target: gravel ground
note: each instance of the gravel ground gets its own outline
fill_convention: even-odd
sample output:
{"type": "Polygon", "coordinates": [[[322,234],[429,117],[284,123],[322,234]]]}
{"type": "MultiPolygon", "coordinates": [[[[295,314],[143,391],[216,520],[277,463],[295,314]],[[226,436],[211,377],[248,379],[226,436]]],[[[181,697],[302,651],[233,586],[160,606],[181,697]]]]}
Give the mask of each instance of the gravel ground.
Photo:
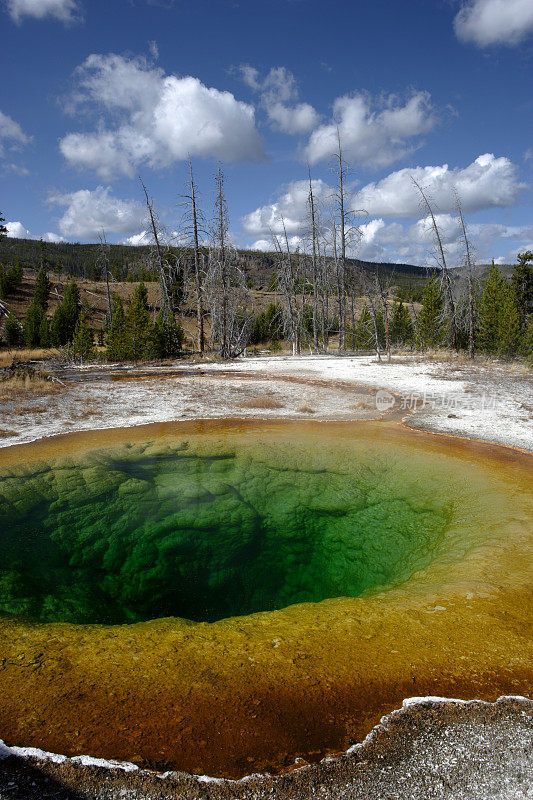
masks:
{"type": "Polygon", "coordinates": [[[405,702],[404,708],[383,718],[361,745],[355,745],[343,756],[312,765],[305,765],[288,774],[277,776],[253,775],[239,781],[228,781],[176,773],[158,773],[134,769],[130,764],[117,768],[84,764],[78,760],[14,754],[4,747],[0,752],[5,757],[0,766],[0,800],[109,800],[113,799],[158,800],[177,798],[196,800],[245,800],[307,798],[315,797],[324,800],[432,800],[525,800],[533,797],[533,702],[525,698],[500,698],[496,703],[444,701],[435,697],[405,702]]]}

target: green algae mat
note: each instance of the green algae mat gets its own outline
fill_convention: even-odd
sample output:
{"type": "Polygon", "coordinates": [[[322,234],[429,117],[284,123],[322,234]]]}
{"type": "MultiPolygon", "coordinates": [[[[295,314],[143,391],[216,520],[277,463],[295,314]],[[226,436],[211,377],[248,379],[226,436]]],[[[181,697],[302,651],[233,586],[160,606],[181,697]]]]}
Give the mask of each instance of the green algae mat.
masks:
{"type": "Polygon", "coordinates": [[[531,506],[531,457],[509,450],[406,431],[394,423],[216,422],[161,425],[68,436],[5,450],[0,454],[0,599],[4,679],[13,689],[0,714],[3,735],[10,743],[102,755],[233,776],[258,768],[278,768],[295,755],[314,757],[364,734],[366,725],[410,694],[457,694],[483,696],[517,690],[526,678],[525,633],[533,513],[531,506]],[[86,724],[75,722],[83,706],[86,724]]]}

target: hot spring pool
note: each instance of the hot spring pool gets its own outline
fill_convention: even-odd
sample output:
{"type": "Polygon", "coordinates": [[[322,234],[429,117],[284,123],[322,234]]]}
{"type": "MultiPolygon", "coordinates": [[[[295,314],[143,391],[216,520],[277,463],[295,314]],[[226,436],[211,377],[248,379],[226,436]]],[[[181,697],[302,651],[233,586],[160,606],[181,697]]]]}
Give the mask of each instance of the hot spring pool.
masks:
{"type": "Polygon", "coordinates": [[[505,692],[523,679],[520,620],[525,609],[532,520],[530,459],[510,451],[407,432],[395,424],[253,422],[230,421],[149,426],[133,430],[74,435],[7,450],[0,454],[0,599],[5,657],[14,693],[0,711],[1,731],[13,743],[177,766],[195,771],[237,775],[254,768],[275,768],[289,755],[321,753],[350,739],[399,695],[444,694],[449,684],[480,696],[498,686],[505,692]],[[511,652],[512,669],[502,667],[511,652]]]}

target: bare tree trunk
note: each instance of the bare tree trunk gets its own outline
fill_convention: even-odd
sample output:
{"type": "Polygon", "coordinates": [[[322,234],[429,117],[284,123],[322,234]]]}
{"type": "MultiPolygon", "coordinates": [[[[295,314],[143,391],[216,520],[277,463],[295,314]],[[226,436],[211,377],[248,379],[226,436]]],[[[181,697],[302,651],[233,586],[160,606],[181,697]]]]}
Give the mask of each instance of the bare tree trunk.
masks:
{"type": "Polygon", "coordinates": [[[388,310],[386,299],[386,295],[379,275],[379,267],[376,265],[376,285],[381,302],[383,313],[383,317],[385,329],[386,346],[387,356],[387,361],[391,361],[390,340],[388,310]]]}
{"type": "Polygon", "coordinates": [[[419,323],[418,316],[414,307],[413,301],[410,302],[411,308],[415,325],[416,332],[419,343],[421,349],[423,349],[423,344],[420,326],[419,323]]]}
{"type": "Polygon", "coordinates": [[[196,192],[191,159],[189,155],[190,181],[190,197],[192,216],[193,239],[194,259],[195,279],[197,306],[197,326],[199,349],[200,353],[203,354],[205,347],[202,282],[200,268],[200,254],[198,230],[198,219],[196,201],[196,192]]]}
{"type": "Polygon", "coordinates": [[[221,318],[221,336],[222,340],[221,345],[222,358],[229,358],[227,321],[228,305],[228,297],[229,291],[227,274],[226,253],[226,228],[225,201],[223,181],[223,177],[219,163],[216,179],[217,192],[216,209],[217,213],[218,241],[221,275],[221,286],[222,294],[221,301],[222,305],[221,318]]]}
{"type": "Polygon", "coordinates": [[[465,247],[466,262],[468,273],[468,313],[469,335],[469,357],[473,360],[475,356],[475,309],[473,279],[473,266],[471,256],[470,247],[460,201],[458,194],[456,192],[456,204],[460,219],[465,247]]]}
{"type": "Polygon", "coordinates": [[[165,262],[162,247],[160,241],[152,202],[150,201],[147,190],[140,176],[138,176],[143,189],[149,214],[153,235],[156,247],[162,299],[163,316],[166,321],[170,320],[172,313],[172,306],[166,280],[165,267],[165,262]]]}
{"type": "Polygon", "coordinates": [[[309,207],[311,226],[312,250],[313,311],[313,335],[314,345],[317,350],[320,348],[318,332],[318,300],[319,296],[318,275],[317,246],[318,237],[317,232],[315,207],[310,168],[308,164],[309,186],[309,207]]]}
{"type": "Polygon", "coordinates": [[[443,273],[445,289],[445,302],[447,311],[450,333],[451,345],[453,349],[458,350],[458,342],[456,318],[456,312],[449,272],[447,265],[443,246],[440,234],[431,205],[424,191],[416,180],[411,177],[412,180],[422,197],[425,206],[431,218],[433,228],[439,251],[443,273]]]}
{"type": "Polygon", "coordinates": [[[106,283],[108,310],[108,325],[111,326],[113,316],[110,291],[109,282],[109,266],[107,252],[108,247],[106,239],[106,234],[103,228],[100,237],[99,235],[101,255],[106,283]]]}

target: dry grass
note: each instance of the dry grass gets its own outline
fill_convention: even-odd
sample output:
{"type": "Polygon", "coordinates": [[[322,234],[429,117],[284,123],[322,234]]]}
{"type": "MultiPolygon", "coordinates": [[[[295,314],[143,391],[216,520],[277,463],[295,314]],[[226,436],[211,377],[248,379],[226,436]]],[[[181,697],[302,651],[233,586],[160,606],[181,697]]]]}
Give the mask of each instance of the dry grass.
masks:
{"type": "Polygon", "coordinates": [[[305,404],[298,407],[297,411],[298,413],[313,414],[315,413],[315,410],[308,405],[305,404]]]}
{"type": "Polygon", "coordinates": [[[249,398],[238,405],[243,408],[258,409],[277,409],[284,408],[285,404],[275,398],[267,396],[249,398]]]}
{"type": "Polygon", "coordinates": [[[17,431],[6,429],[0,428],[0,438],[6,438],[10,437],[15,436],[17,435],[17,431]]]}
{"type": "Polygon", "coordinates": [[[38,349],[8,350],[0,350],[0,368],[10,366],[13,360],[25,363],[32,361],[38,361],[48,359],[59,355],[59,350],[53,348],[47,349],[40,348],[38,349]]]}

